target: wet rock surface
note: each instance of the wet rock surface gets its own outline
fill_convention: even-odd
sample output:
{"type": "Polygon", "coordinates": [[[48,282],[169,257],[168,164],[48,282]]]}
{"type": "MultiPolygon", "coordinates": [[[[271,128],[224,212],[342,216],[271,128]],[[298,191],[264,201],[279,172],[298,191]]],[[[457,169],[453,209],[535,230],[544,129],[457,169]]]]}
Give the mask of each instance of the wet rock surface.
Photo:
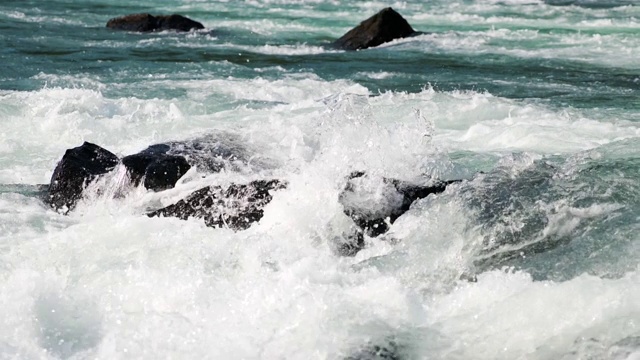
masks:
{"type": "Polygon", "coordinates": [[[377,46],[390,41],[411,36],[418,34],[411,26],[401,15],[391,8],[387,7],[376,14],[360,23],[360,24],[346,33],[332,44],[336,47],[345,50],[355,50],[364,49],[377,46]]]}
{"type": "Polygon", "coordinates": [[[86,186],[99,176],[109,173],[121,162],[125,167],[132,186],[143,184],[149,190],[160,191],[174,187],[178,180],[195,165],[201,173],[215,173],[223,169],[236,170],[247,164],[250,154],[237,137],[227,134],[212,134],[188,140],[170,142],[152,145],[138,153],[126,156],[122,159],[100,146],[86,142],[81,146],[67,150],[54,171],[44,200],[54,208],[68,211],[74,208],[79,199],[83,197],[86,186]]]}
{"type": "Polygon", "coordinates": [[[155,191],[159,191],[174,187],[176,183],[191,167],[187,160],[182,156],[172,155],[167,154],[170,147],[164,144],[158,144],[150,147],[139,153],[127,156],[122,159],[122,163],[126,168],[132,182],[136,187],[142,181],[145,188],[155,191]]]}
{"type": "Polygon", "coordinates": [[[175,217],[185,220],[192,218],[203,219],[207,226],[216,228],[225,227],[235,230],[245,230],[264,216],[264,208],[272,199],[271,192],[285,187],[287,183],[277,180],[259,180],[244,184],[233,184],[227,187],[211,186],[203,188],[192,193],[188,197],[162,209],[154,211],[148,214],[149,217],[163,216],[170,217],[175,217]]]}
{"type": "Polygon", "coordinates": [[[120,160],[116,155],[97,145],[85,141],[81,146],[67,150],[62,158],[54,170],[45,200],[54,209],[66,212],[74,208],[78,201],[83,196],[83,191],[87,184],[94,180],[99,176],[107,173],[114,169],[120,160]]]}
{"type": "Polygon", "coordinates": [[[204,29],[204,26],[200,23],[178,14],[166,15],[153,15],[147,13],[133,14],[110,19],[105,26],[109,29],[138,32],[147,32],[171,30],[185,32],[196,30],[204,29]]]}
{"type": "Polygon", "coordinates": [[[339,201],[344,206],[344,211],[367,236],[376,237],[388,231],[389,225],[394,223],[396,219],[408,211],[413,202],[433,194],[437,194],[445,191],[447,186],[461,181],[457,180],[442,182],[437,182],[430,186],[419,185],[395,179],[376,177],[368,175],[363,172],[355,172],[350,175],[346,185],[339,197],[339,201]]]}

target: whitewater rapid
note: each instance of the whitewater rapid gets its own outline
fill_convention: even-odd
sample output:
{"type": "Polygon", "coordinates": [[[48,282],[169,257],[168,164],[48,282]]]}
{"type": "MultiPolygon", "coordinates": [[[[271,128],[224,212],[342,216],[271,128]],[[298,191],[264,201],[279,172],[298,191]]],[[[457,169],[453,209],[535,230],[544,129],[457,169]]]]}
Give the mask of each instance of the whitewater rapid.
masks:
{"type": "MultiPolygon", "coordinates": [[[[249,359],[492,359],[640,359],[640,222],[640,127],[639,6],[586,0],[567,7],[536,0],[400,2],[288,1],[202,2],[105,1],[105,5],[34,1],[0,3],[0,23],[8,33],[0,53],[6,64],[0,76],[0,359],[143,359],[160,358],[249,359]],[[86,196],[68,216],[53,211],[37,197],[37,184],[47,184],[64,151],[89,140],[120,156],[136,153],[153,144],[207,135],[222,134],[252,154],[245,168],[210,174],[192,168],[173,189],[157,193],[126,186],[122,167],[89,189],[86,196]],[[439,180],[463,179],[440,194],[419,200],[379,238],[366,238],[366,247],[353,257],[339,256],[334,249],[352,224],[338,199],[352,171],[424,184],[439,180]],[[275,191],[262,219],[245,231],[209,228],[199,219],[148,218],[146,211],[174,203],[204,185],[227,185],[271,178],[286,180],[288,187],[275,191]],[[416,28],[430,33],[350,54],[325,45],[382,7],[392,5],[416,28]],[[131,10],[185,13],[202,21],[210,31],[187,34],[130,34],[107,32],[105,20],[131,10]]],[[[374,187],[369,200],[386,200],[374,187]]]]}

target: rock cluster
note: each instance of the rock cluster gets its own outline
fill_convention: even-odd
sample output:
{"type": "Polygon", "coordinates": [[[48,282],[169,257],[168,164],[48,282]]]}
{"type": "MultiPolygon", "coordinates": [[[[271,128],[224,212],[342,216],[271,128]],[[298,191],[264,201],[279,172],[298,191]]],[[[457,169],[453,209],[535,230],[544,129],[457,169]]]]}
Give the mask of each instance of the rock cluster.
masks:
{"type": "MultiPolygon", "coordinates": [[[[54,209],[66,213],[73,209],[82,197],[87,186],[120,165],[125,167],[130,184],[134,186],[141,185],[152,191],[160,191],[174,187],[179,179],[194,165],[208,172],[214,172],[233,167],[236,161],[244,161],[248,156],[243,147],[234,142],[223,142],[220,136],[208,136],[192,140],[152,145],[143,151],[121,158],[97,145],[86,142],[80,146],[66,151],[54,171],[45,200],[54,209]]],[[[375,237],[385,233],[393,222],[408,210],[415,200],[444,191],[451,182],[440,182],[430,186],[417,185],[394,179],[370,176],[362,172],[357,172],[350,175],[339,197],[344,213],[353,220],[355,232],[336,251],[342,255],[353,255],[365,246],[364,235],[375,237]],[[376,203],[369,194],[372,188],[384,190],[376,203]]],[[[264,216],[264,208],[272,199],[273,192],[287,188],[287,181],[279,179],[251,181],[245,184],[232,184],[228,186],[208,186],[197,190],[176,203],[148,213],[150,217],[176,217],[185,220],[191,218],[202,219],[207,226],[218,228],[223,227],[235,230],[245,230],[264,216]]]]}
{"type": "MultiPolygon", "coordinates": [[[[402,16],[390,7],[386,7],[346,33],[332,44],[333,47],[345,50],[360,50],[378,46],[396,39],[409,37],[418,34],[402,16]]],[[[150,32],[171,30],[183,32],[204,29],[203,24],[178,14],[168,15],[153,15],[146,13],[128,15],[111,19],[107,22],[106,27],[111,29],[135,32],[150,32]]]]}
{"type": "Polygon", "coordinates": [[[272,199],[271,191],[286,188],[286,183],[278,180],[259,180],[244,184],[233,184],[225,188],[218,186],[210,186],[197,190],[184,199],[174,204],[148,214],[151,217],[157,216],[176,217],[185,220],[189,218],[202,218],[207,226],[216,228],[227,227],[234,230],[243,230],[248,228],[263,217],[263,209],[272,199]]]}

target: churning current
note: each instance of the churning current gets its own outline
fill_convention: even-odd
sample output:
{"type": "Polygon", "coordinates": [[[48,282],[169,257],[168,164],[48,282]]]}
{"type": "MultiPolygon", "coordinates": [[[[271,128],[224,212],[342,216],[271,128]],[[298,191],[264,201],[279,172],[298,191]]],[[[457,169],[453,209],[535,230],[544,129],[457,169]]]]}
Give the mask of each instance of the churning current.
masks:
{"type": "Polygon", "coordinates": [[[436,0],[429,1],[263,0],[224,1],[2,0],[0,10],[0,359],[640,359],[640,3],[630,0],[436,0]],[[116,166],[82,184],[69,208],[52,208],[47,193],[54,171],[66,152],[87,142],[112,152],[116,166]],[[233,194],[244,185],[273,181],[267,195],[242,197],[213,206],[226,214],[259,204],[259,215],[237,227],[227,217],[212,219],[163,211],[164,217],[147,215],[182,202],[203,187],[233,194]],[[403,17],[416,33],[355,51],[336,46],[335,40],[388,6],[403,17]],[[122,159],[159,144],[163,156],[185,156],[190,163],[169,186],[152,190],[144,185],[153,172],[146,167],[137,183],[122,159]],[[140,13],[153,14],[144,21],[165,25],[162,15],[180,14],[202,24],[203,29],[146,31],[106,28],[109,19],[140,13]]]}

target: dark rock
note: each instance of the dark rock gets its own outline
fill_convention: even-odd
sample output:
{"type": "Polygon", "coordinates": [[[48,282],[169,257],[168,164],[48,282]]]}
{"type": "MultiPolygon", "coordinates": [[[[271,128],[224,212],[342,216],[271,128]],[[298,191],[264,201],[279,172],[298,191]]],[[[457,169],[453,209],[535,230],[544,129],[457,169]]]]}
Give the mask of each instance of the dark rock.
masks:
{"type": "Polygon", "coordinates": [[[127,169],[131,180],[137,187],[144,178],[144,186],[149,190],[158,191],[174,187],[177,181],[193,166],[197,166],[199,171],[203,172],[214,173],[226,168],[236,170],[238,164],[246,164],[250,157],[247,150],[243,147],[235,136],[228,134],[213,134],[184,141],[178,141],[152,145],[137,154],[129,155],[123,158],[123,163],[127,169]]]}
{"type": "Polygon", "coordinates": [[[145,170],[144,179],[144,187],[153,191],[160,191],[174,187],[177,182],[191,167],[191,166],[183,156],[173,156],[169,155],[150,163],[145,170]]]}
{"type": "Polygon", "coordinates": [[[145,188],[155,191],[159,191],[174,187],[176,182],[192,167],[183,156],[169,155],[170,146],[166,144],[153,145],[139,153],[127,156],[122,159],[123,164],[127,168],[131,181],[137,187],[143,179],[145,188]]]}
{"type": "Polygon", "coordinates": [[[443,192],[449,184],[461,182],[458,180],[439,182],[431,186],[425,186],[413,184],[395,179],[381,178],[376,178],[369,176],[362,172],[354,172],[350,176],[344,189],[339,196],[339,202],[343,205],[345,214],[349,216],[364,233],[371,237],[376,237],[388,231],[389,225],[408,210],[413,202],[429,195],[443,192]]]}
{"type": "Polygon", "coordinates": [[[111,29],[128,31],[143,32],[150,32],[158,29],[157,18],[149,14],[133,14],[125,16],[111,19],[107,22],[106,27],[111,29]]]}
{"type": "Polygon", "coordinates": [[[87,184],[94,180],[99,176],[111,171],[119,162],[119,158],[112,153],[92,143],[85,142],[80,146],[66,151],[63,157],[54,170],[49,188],[49,192],[46,200],[53,208],[67,212],[73,208],[82,196],[83,191],[87,184]]]}
{"type": "Polygon", "coordinates": [[[197,218],[204,219],[206,225],[214,228],[227,227],[234,230],[244,230],[263,217],[263,209],[272,199],[270,191],[286,188],[286,184],[278,180],[257,180],[244,185],[233,184],[229,187],[211,186],[197,190],[186,198],[174,204],[148,214],[149,217],[162,216],[168,216],[177,217],[184,220],[191,218],[197,218]]]}
{"type": "Polygon", "coordinates": [[[158,23],[158,28],[160,31],[167,30],[173,30],[187,32],[193,30],[199,30],[204,29],[204,26],[200,23],[180,15],[174,14],[172,15],[156,16],[158,23]]]}
{"type": "Polygon", "coordinates": [[[354,28],[349,31],[340,38],[334,42],[334,46],[346,50],[356,50],[374,47],[393,40],[408,37],[417,34],[404,18],[390,7],[382,10],[373,16],[364,21],[354,28]]]}
{"type": "Polygon", "coordinates": [[[145,32],[171,30],[187,32],[191,30],[195,30],[204,29],[204,26],[200,23],[180,15],[175,14],[171,15],[163,15],[155,16],[145,13],[133,14],[111,19],[107,23],[106,27],[111,29],[128,31],[145,32]]]}

